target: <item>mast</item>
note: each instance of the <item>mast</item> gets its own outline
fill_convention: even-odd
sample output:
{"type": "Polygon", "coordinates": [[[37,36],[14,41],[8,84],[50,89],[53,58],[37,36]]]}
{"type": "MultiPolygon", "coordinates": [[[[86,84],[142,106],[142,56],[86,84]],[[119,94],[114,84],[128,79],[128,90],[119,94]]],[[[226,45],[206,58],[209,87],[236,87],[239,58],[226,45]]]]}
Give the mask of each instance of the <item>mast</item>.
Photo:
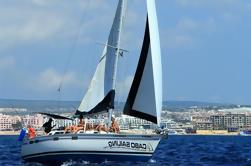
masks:
{"type": "MultiPolygon", "coordinates": [[[[119,0],[119,1],[116,13],[115,20],[113,21],[117,22],[117,24],[118,26],[113,27],[117,29],[114,29],[114,31],[117,31],[117,35],[115,35],[115,41],[113,47],[114,47],[116,51],[115,52],[115,59],[113,65],[112,83],[112,90],[115,90],[116,86],[117,67],[117,66],[120,50],[120,43],[122,28],[125,15],[126,6],[127,2],[127,0],[119,0]],[[119,20],[116,20],[117,19],[119,20]]],[[[108,126],[109,128],[111,124],[112,112],[113,114],[113,109],[110,108],[109,111],[108,122],[108,126]]]]}

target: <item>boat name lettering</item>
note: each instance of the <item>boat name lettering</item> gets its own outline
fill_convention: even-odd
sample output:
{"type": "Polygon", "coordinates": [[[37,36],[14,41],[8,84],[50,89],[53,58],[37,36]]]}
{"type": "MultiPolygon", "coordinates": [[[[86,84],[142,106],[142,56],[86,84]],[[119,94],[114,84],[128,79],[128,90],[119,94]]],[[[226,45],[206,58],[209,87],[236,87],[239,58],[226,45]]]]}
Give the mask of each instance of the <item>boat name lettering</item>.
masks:
{"type": "Polygon", "coordinates": [[[142,143],[131,142],[125,141],[109,141],[108,144],[110,148],[115,147],[119,147],[134,148],[141,149],[145,149],[147,148],[146,144],[142,143]]]}

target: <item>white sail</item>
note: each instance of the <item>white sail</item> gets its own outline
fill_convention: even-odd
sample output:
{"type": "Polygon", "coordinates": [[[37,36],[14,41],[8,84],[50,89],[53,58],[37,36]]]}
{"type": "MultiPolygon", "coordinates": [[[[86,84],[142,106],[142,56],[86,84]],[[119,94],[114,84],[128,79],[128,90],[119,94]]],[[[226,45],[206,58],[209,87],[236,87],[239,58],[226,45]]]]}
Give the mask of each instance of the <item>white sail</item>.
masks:
{"type": "Polygon", "coordinates": [[[78,111],[83,112],[87,112],[91,110],[96,107],[96,105],[102,101],[107,93],[108,93],[110,89],[105,89],[105,65],[106,59],[107,47],[105,47],[103,51],[103,53],[100,60],[95,72],[95,73],[91,81],[87,91],[78,109],[78,111]]]}
{"type": "Polygon", "coordinates": [[[124,114],[133,116],[151,121],[159,125],[160,124],[160,120],[162,105],[162,72],[161,55],[159,38],[158,25],[155,4],[155,0],[147,0],[147,11],[148,13],[144,40],[139,61],[137,68],[131,88],[126,102],[124,110],[124,114]]]}
{"type": "Polygon", "coordinates": [[[114,108],[115,86],[115,82],[117,63],[117,58],[119,49],[120,37],[121,26],[123,21],[120,19],[124,17],[126,0],[119,0],[115,16],[113,23],[106,46],[105,47],[99,63],[96,69],[96,71],[92,79],[88,89],[76,113],[77,114],[84,114],[89,113],[87,114],[95,113],[103,111],[108,111],[108,109],[114,108]]]}

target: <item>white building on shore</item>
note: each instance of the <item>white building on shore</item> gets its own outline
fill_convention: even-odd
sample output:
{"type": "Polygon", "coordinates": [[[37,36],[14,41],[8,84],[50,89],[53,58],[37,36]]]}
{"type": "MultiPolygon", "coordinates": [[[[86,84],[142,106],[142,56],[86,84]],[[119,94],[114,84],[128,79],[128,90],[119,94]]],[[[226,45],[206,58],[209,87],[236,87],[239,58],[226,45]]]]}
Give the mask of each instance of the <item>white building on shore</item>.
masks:
{"type": "Polygon", "coordinates": [[[22,116],[14,115],[9,115],[1,114],[0,112],[0,131],[10,131],[14,130],[13,127],[13,125],[19,123],[17,122],[21,122],[24,127],[27,127],[27,125],[32,125],[36,130],[40,130],[44,122],[44,120],[43,116],[38,114],[34,115],[26,115],[22,116]]]}

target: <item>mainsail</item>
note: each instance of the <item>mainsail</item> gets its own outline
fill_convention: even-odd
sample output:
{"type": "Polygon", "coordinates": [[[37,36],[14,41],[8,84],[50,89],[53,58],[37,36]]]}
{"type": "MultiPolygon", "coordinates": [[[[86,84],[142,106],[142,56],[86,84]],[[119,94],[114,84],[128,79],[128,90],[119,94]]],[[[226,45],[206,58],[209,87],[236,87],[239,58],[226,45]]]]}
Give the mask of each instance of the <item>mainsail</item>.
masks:
{"type": "Polygon", "coordinates": [[[106,45],[104,49],[98,65],[95,72],[88,89],[81,103],[76,112],[76,114],[90,114],[97,113],[103,111],[107,111],[110,109],[114,108],[115,88],[116,71],[117,65],[117,58],[118,54],[120,45],[120,33],[122,25],[123,20],[125,11],[125,6],[126,0],[119,0],[115,16],[112,27],[110,31],[109,37],[106,45]]]}
{"type": "Polygon", "coordinates": [[[160,124],[160,120],[162,105],[162,71],[161,56],[159,36],[158,25],[155,5],[155,1],[151,0],[147,0],[147,14],[148,12],[145,31],[143,44],[138,64],[136,71],[128,97],[124,108],[123,113],[129,115],[150,121],[155,123],[159,125],[160,124]]]}

